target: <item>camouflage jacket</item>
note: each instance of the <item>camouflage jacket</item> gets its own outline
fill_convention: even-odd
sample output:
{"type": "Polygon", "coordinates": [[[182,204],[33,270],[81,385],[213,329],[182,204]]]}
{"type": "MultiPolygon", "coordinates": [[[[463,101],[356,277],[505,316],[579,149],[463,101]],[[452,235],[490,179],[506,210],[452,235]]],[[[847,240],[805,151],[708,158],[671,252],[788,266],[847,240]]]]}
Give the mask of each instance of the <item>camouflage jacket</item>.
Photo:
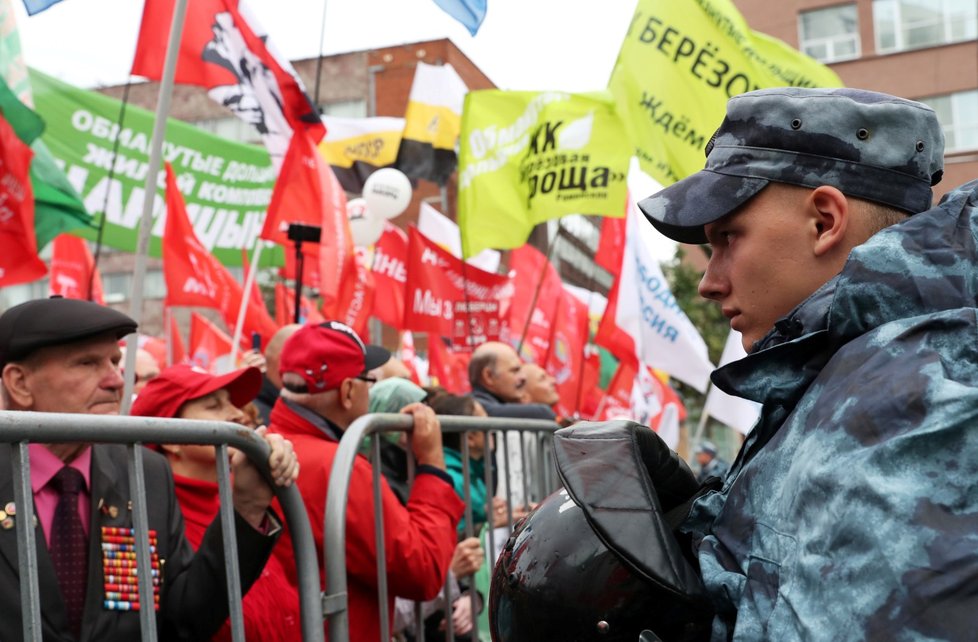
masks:
{"type": "Polygon", "coordinates": [[[716,607],[713,640],[975,640],[978,614],[978,248],[978,181],[974,181],[949,194],[939,206],[881,232],[853,251],[842,272],[779,322],[748,357],[714,372],[714,382],[724,391],[764,403],[761,418],[750,433],[721,490],[698,499],[682,529],[691,534],[704,581],[716,607]]]}

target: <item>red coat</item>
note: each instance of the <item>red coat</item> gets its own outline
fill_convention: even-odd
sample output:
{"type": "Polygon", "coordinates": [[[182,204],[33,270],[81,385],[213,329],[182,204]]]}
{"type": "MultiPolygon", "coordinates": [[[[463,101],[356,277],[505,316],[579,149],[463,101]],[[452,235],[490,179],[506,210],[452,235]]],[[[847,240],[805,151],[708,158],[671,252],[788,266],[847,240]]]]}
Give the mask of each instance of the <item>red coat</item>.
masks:
{"type": "MultiPolygon", "coordinates": [[[[388,590],[388,612],[393,623],[394,596],[423,601],[432,599],[439,593],[445,581],[456,542],[456,528],[464,509],[451,484],[432,474],[417,474],[406,508],[401,505],[383,478],[381,483],[388,590]]],[[[380,638],[372,481],[372,467],[366,458],[358,455],[351,477],[348,500],[346,542],[350,642],[377,642],[380,638]]],[[[328,480],[339,443],[296,413],[281,399],[274,405],[269,429],[291,440],[300,464],[298,486],[305,502],[315,539],[321,579],[324,587],[323,529],[328,480]]],[[[274,550],[295,583],[295,574],[290,542],[286,533],[274,550]]]]}
{"type": "MultiPolygon", "coordinates": [[[[301,639],[301,625],[297,589],[289,583],[280,561],[270,557],[261,574],[243,598],[243,611],[246,639],[250,642],[295,642],[301,639]]],[[[216,483],[174,475],[175,493],[184,517],[185,535],[195,551],[199,547],[207,528],[219,512],[219,491],[216,483]]],[[[216,642],[228,642],[232,639],[229,620],[212,639],[216,642]]]]}

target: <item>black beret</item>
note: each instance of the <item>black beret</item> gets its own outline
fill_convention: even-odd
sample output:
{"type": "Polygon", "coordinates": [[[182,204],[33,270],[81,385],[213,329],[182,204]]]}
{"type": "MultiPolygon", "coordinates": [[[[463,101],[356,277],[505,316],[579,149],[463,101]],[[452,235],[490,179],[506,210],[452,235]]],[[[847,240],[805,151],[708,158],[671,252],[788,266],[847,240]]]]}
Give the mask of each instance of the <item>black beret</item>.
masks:
{"type": "Polygon", "coordinates": [[[12,361],[23,359],[39,348],[68,343],[111,332],[119,338],[136,331],[137,325],[132,318],[113,309],[88,301],[58,297],[32,300],[7,309],[0,317],[0,366],[12,361]]]}

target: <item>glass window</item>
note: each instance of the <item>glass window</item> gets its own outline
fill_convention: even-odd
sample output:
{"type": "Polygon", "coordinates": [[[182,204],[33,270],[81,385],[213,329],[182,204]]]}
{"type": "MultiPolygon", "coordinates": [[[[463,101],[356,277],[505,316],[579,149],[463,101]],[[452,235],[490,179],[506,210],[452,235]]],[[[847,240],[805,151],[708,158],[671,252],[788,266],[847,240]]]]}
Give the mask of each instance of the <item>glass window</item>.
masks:
{"type": "Polygon", "coordinates": [[[126,272],[124,273],[118,273],[102,274],[104,296],[106,303],[117,303],[128,300],[130,293],[131,273],[126,272]]]}
{"type": "Polygon", "coordinates": [[[945,151],[954,152],[978,149],[978,89],[950,94],[922,98],[918,100],[927,104],[935,110],[945,135],[945,151]]]}
{"type": "Polygon", "coordinates": [[[978,36],[978,5],[972,0],[873,0],[873,11],[877,53],[889,53],[974,39],[978,36]]]}
{"type": "Polygon", "coordinates": [[[368,116],[367,103],[365,100],[359,99],[355,100],[342,101],[320,104],[322,114],[336,117],[355,118],[363,118],[368,116]]]}
{"type": "Polygon", "coordinates": [[[261,136],[257,129],[252,125],[235,116],[203,120],[193,123],[199,128],[225,139],[251,144],[261,144],[261,136]]]}
{"type": "Polygon", "coordinates": [[[0,288],[0,311],[4,310],[24,302],[35,299],[47,297],[49,295],[48,278],[44,277],[42,279],[29,283],[7,286],[0,288]]]}
{"type": "Polygon", "coordinates": [[[804,12],[799,15],[800,49],[808,55],[822,62],[831,62],[855,58],[860,55],[860,46],[856,5],[849,4],[804,12]]]}

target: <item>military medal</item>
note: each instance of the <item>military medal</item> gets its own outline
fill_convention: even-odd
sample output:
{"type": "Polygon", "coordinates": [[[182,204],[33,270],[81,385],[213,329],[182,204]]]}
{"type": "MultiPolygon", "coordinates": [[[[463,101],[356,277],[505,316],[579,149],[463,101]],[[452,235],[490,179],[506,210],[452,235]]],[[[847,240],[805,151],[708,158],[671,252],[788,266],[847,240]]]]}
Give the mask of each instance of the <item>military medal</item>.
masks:
{"type": "MultiPolygon", "coordinates": [[[[139,610],[138,574],[134,533],[132,528],[116,527],[101,527],[101,546],[103,562],[104,594],[103,606],[108,610],[139,610]]],[[[157,546],[157,531],[149,530],[150,561],[153,589],[154,609],[159,611],[160,584],[162,580],[161,567],[157,546]]],[[[118,509],[114,506],[99,506],[100,510],[114,518],[118,515],[118,509]]]]}

